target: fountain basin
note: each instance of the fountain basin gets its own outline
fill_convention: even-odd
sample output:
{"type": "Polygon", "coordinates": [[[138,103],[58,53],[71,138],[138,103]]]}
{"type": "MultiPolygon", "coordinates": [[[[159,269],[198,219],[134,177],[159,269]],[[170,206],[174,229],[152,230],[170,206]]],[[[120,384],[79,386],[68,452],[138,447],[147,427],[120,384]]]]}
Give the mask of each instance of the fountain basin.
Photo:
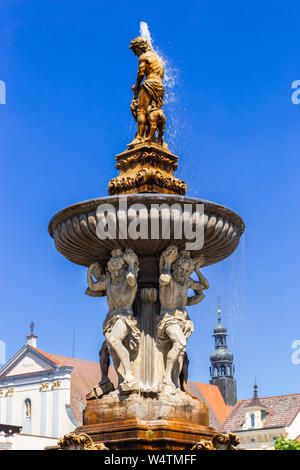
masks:
{"type": "Polygon", "coordinates": [[[117,247],[133,249],[138,256],[148,256],[160,254],[169,244],[175,244],[179,250],[184,250],[187,240],[184,235],[181,239],[176,239],[172,223],[170,229],[170,235],[169,239],[162,239],[160,235],[158,239],[133,239],[129,238],[119,239],[118,230],[116,239],[99,239],[95,230],[99,219],[96,213],[98,206],[102,204],[111,204],[118,211],[121,200],[126,200],[128,208],[134,204],[143,204],[150,210],[151,205],[156,204],[169,204],[167,205],[179,204],[183,210],[185,204],[191,204],[194,211],[197,204],[204,204],[204,210],[203,222],[204,228],[204,243],[201,249],[191,250],[191,258],[197,258],[202,257],[201,267],[206,266],[219,262],[233,253],[239,244],[240,237],[244,231],[244,222],[236,213],[222,205],[201,199],[183,196],[144,193],[122,196],[112,196],[97,198],[71,205],[60,211],[51,219],[48,230],[54,240],[57,250],[66,258],[73,263],[88,267],[92,263],[96,261],[105,266],[110,256],[111,250],[117,247]]]}

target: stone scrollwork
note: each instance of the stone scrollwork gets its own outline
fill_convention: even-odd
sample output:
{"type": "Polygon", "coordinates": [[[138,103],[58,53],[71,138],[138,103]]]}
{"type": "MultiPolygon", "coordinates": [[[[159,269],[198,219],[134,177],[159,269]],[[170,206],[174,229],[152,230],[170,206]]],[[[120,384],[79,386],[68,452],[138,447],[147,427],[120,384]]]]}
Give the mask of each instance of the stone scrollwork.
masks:
{"type": "Polygon", "coordinates": [[[74,433],[68,433],[58,440],[58,446],[63,450],[109,450],[104,443],[94,443],[92,439],[88,434],[82,433],[78,434],[74,433]]]}
{"type": "Polygon", "coordinates": [[[240,442],[239,437],[235,434],[230,432],[226,434],[217,433],[212,436],[211,440],[202,440],[198,442],[195,446],[193,446],[191,450],[240,450],[238,446],[240,442]]]}
{"type": "Polygon", "coordinates": [[[201,301],[204,297],[203,290],[209,287],[208,283],[204,276],[200,273],[198,266],[198,262],[194,263],[188,252],[184,251],[178,253],[178,249],[175,245],[171,245],[161,254],[160,261],[159,294],[161,307],[159,320],[157,327],[157,339],[158,345],[164,352],[166,365],[164,375],[160,384],[160,391],[171,391],[178,387],[178,381],[180,372],[182,368],[187,340],[193,331],[193,322],[189,317],[185,307],[188,305],[193,305],[201,301]],[[195,271],[199,280],[195,281],[190,277],[193,271],[195,271]],[[188,289],[193,289],[196,294],[188,298],[188,289]]]}
{"type": "Polygon", "coordinates": [[[109,259],[105,274],[99,264],[94,263],[89,267],[87,275],[88,288],[86,292],[89,295],[98,296],[106,295],[109,307],[109,311],[103,323],[103,332],[106,339],[107,346],[120,380],[120,389],[123,391],[131,391],[136,390],[138,385],[132,372],[131,363],[131,354],[136,354],[138,350],[141,332],[138,328],[136,320],[133,315],[133,303],[135,299],[137,291],[137,278],[139,267],[138,258],[133,250],[127,249],[124,252],[120,249],[114,249],[111,253],[111,258],[109,259]]]}

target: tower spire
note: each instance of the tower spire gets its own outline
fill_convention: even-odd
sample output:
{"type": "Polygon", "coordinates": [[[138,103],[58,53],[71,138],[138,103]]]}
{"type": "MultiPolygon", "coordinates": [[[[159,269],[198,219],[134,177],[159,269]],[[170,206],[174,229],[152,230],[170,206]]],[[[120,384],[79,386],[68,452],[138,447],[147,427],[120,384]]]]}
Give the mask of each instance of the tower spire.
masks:
{"type": "Polygon", "coordinates": [[[233,362],[234,357],[227,347],[227,329],[221,324],[221,312],[220,299],[218,296],[218,307],[217,311],[218,317],[218,323],[214,330],[213,336],[215,339],[215,349],[210,358],[211,363],[210,372],[211,379],[209,384],[218,385],[219,388],[224,400],[227,405],[233,405],[237,402],[236,381],[234,378],[234,371],[235,373],[233,362]]]}
{"type": "Polygon", "coordinates": [[[245,407],[250,407],[257,406],[261,408],[261,409],[265,409],[263,404],[260,401],[258,395],[258,388],[256,380],[256,378],[255,377],[255,381],[253,389],[254,389],[252,401],[251,399],[250,403],[245,407]]]}

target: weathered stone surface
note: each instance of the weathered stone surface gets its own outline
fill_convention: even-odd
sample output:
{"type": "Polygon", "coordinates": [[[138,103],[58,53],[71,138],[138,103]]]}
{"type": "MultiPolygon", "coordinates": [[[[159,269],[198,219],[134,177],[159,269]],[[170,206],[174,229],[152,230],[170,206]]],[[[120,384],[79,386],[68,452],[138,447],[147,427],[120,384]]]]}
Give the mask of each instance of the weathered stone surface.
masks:
{"type": "Polygon", "coordinates": [[[104,442],[111,450],[130,449],[189,449],[202,439],[210,438],[213,434],[213,429],[209,428],[208,411],[206,404],[198,399],[178,390],[177,394],[171,397],[163,394],[147,397],[138,394],[120,395],[117,391],[105,396],[100,400],[88,402],[84,412],[84,425],[76,429],[76,433],[84,432],[91,436],[95,443],[104,442]]]}

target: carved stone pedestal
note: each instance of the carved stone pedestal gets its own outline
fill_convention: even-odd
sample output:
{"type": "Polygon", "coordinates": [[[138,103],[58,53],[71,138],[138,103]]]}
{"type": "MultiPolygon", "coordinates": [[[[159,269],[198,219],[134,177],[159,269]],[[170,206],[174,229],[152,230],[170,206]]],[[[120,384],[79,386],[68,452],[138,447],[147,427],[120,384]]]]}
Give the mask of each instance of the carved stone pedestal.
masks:
{"type": "Polygon", "coordinates": [[[117,391],[105,396],[101,399],[88,402],[84,411],[84,425],[75,430],[76,435],[83,432],[89,435],[96,444],[102,442],[111,450],[137,450],[141,449],[156,450],[162,450],[166,449],[179,450],[189,449],[202,439],[210,439],[214,433],[213,429],[209,427],[207,404],[179,390],[174,394],[170,396],[159,394],[146,397],[138,394],[122,395],[117,391]]]}
{"type": "Polygon", "coordinates": [[[178,157],[174,155],[166,148],[152,142],[150,143],[144,143],[127,150],[116,156],[117,162],[116,169],[120,170],[120,175],[114,178],[109,182],[108,189],[110,195],[138,193],[162,193],[184,195],[187,189],[186,184],[184,181],[174,177],[173,173],[177,168],[178,157]]]}

